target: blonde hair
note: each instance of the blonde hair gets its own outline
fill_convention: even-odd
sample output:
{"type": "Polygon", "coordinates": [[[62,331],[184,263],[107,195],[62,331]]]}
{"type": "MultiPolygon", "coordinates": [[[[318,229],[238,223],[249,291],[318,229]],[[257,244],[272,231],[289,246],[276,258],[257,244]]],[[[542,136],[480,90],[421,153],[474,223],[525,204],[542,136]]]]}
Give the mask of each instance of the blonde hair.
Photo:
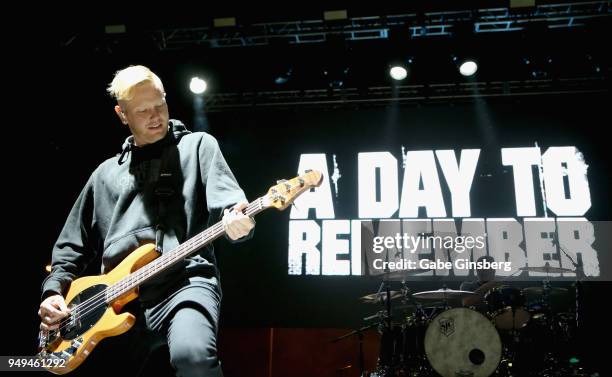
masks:
{"type": "Polygon", "coordinates": [[[159,77],[148,68],[141,65],[137,65],[135,66],[130,66],[124,69],[117,71],[112,81],[107,89],[108,93],[118,101],[128,101],[132,99],[133,95],[133,89],[137,86],[146,83],[151,83],[165,95],[163,85],[159,77]]]}

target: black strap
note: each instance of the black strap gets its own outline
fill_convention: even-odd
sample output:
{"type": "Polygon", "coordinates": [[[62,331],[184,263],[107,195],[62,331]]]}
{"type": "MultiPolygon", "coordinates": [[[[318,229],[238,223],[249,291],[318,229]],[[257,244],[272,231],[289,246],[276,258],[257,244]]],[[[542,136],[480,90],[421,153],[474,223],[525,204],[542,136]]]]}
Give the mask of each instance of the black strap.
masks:
{"type": "Polygon", "coordinates": [[[155,241],[156,249],[159,253],[163,253],[163,239],[165,230],[164,223],[167,207],[167,203],[170,197],[174,195],[175,192],[172,183],[172,173],[168,168],[168,163],[170,148],[170,144],[164,147],[161,155],[159,173],[158,178],[156,183],[155,194],[158,199],[159,208],[156,229],[155,241]]]}

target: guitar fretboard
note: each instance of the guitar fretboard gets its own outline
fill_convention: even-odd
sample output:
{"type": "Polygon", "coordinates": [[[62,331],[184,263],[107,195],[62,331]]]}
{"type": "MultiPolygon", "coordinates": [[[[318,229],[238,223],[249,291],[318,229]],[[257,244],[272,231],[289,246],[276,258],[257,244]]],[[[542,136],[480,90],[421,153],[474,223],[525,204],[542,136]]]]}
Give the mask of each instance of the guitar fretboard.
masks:
{"type": "MultiPolygon", "coordinates": [[[[214,225],[210,227],[188,240],[171,251],[164,254],[150,263],[132,273],[106,289],[106,302],[109,303],[126,293],[132,290],[170,267],[225,234],[225,229],[221,220],[214,225]]],[[[253,216],[265,209],[262,196],[249,204],[243,211],[247,216],[253,216]]]]}

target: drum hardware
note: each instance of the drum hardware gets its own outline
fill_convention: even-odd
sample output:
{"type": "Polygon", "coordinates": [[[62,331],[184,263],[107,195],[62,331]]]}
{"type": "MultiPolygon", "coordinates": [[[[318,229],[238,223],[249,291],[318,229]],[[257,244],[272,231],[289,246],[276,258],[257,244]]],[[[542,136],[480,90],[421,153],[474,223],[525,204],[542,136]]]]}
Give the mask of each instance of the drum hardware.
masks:
{"type": "MultiPolygon", "coordinates": [[[[379,290],[379,292],[366,295],[361,297],[360,300],[364,303],[376,304],[382,302],[386,301],[386,296],[385,292],[380,292],[379,290]]],[[[403,297],[403,293],[400,291],[389,291],[390,297],[391,300],[395,300],[399,299],[403,297]]]]}
{"type": "Polygon", "coordinates": [[[523,292],[529,295],[538,296],[543,296],[545,292],[549,296],[564,295],[568,293],[568,291],[566,288],[556,287],[550,287],[544,288],[546,287],[533,286],[535,287],[528,287],[523,289],[523,292]]]}
{"type": "Polygon", "coordinates": [[[375,276],[381,276],[383,280],[396,281],[400,281],[405,282],[407,277],[412,276],[418,275],[422,273],[431,271],[433,269],[427,268],[424,269],[420,268],[415,269],[410,269],[391,271],[386,271],[381,274],[375,276]]]}
{"type": "MultiPolygon", "coordinates": [[[[403,304],[397,299],[391,299],[393,319],[389,326],[388,301],[380,301],[384,309],[363,319],[375,321],[371,326],[378,326],[381,333],[381,348],[376,372],[369,376],[391,377],[440,376],[474,376],[543,376],[556,377],[573,375],[560,353],[571,340],[565,339],[570,332],[569,325],[573,323],[572,313],[553,313],[549,311],[539,320],[530,320],[522,326],[519,313],[530,313],[523,300],[522,290],[503,285],[487,297],[491,308],[502,308],[502,311],[489,310],[488,314],[494,313],[503,317],[488,317],[470,308],[448,308],[448,296],[462,297],[471,294],[444,288],[440,290],[411,293],[408,288],[404,288],[403,304]],[[408,315],[397,315],[402,308],[413,311],[408,315]],[[452,339],[452,343],[445,346],[442,339],[452,339]],[[566,343],[559,345],[557,340],[564,337],[566,343]],[[456,332],[464,335],[452,338],[456,332]],[[434,299],[442,300],[433,304],[434,299]],[[479,319],[469,322],[472,317],[479,319]],[[502,325],[498,329],[496,322],[502,325]]],[[[550,282],[544,281],[543,286],[525,290],[532,295],[541,294],[545,299],[548,291],[558,296],[569,292],[562,288],[550,287],[550,282]]]]}
{"type": "Polygon", "coordinates": [[[580,292],[582,288],[581,280],[582,281],[586,279],[583,266],[581,259],[577,263],[558,240],[554,235],[552,243],[557,246],[562,253],[568,258],[574,267],[575,271],[576,280],[574,285],[575,289],[575,315],[576,329],[580,328],[580,321],[582,320],[582,316],[580,312],[582,308],[580,301],[581,301],[581,296],[580,292]]]}
{"type": "MultiPolygon", "coordinates": [[[[447,376],[542,376],[557,377],[571,375],[574,371],[565,361],[563,354],[572,341],[575,313],[563,311],[554,305],[554,299],[569,295],[569,289],[560,287],[552,287],[549,279],[545,279],[540,286],[518,289],[501,282],[499,286],[489,289],[483,300],[487,307],[486,315],[471,308],[454,308],[450,305],[453,300],[483,296],[474,292],[449,289],[445,286],[437,290],[412,293],[403,280],[401,290],[391,290],[388,281],[384,280],[376,293],[361,297],[362,302],[381,303],[384,309],[363,319],[374,322],[371,326],[378,326],[381,334],[381,347],[378,366],[374,376],[397,377],[432,376],[436,375],[447,376]],[[537,299],[537,306],[529,306],[532,299],[537,299]],[[452,335],[456,333],[464,333],[461,337],[452,335]],[[458,344],[448,343],[450,338],[458,344]]],[[[549,273],[566,273],[575,271],[546,264],[539,267],[524,267],[519,270],[549,273]]],[[[383,277],[400,276],[389,273],[383,277]]]]}
{"type": "Polygon", "coordinates": [[[378,322],[370,325],[357,329],[339,337],[332,340],[331,342],[334,343],[350,337],[356,335],[357,335],[359,340],[359,368],[360,376],[365,376],[365,368],[363,348],[363,332],[374,327],[378,326],[378,322]]]}
{"type": "Polygon", "coordinates": [[[493,320],[497,329],[511,331],[514,333],[525,326],[529,320],[531,316],[526,307],[525,302],[525,298],[521,290],[517,288],[503,285],[492,289],[485,295],[485,300],[488,306],[489,315],[493,320]]]}
{"type": "Polygon", "coordinates": [[[443,302],[443,306],[444,310],[448,309],[452,306],[459,306],[458,303],[465,298],[470,297],[479,297],[476,293],[468,291],[455,290],[449,289],[444,286],[443,288],[438,290],[432,291],[426,291],[420,292],[413,294],[414,298],[421,300],[440,300],[443,302]],[[453,305],[449,305],[449,301],[451,301],[453,305]]]}
{"type": "Polygon", "coordinates": [[[386,312],[382,311],[377,312],[377,313],[363,318],[364,321],[369,321],[375,319],[379,319],[377,320],[381,321],[385,319],[385,313],[386,312]]]}
{"type": "Polygon", "coordinates": [[[418,292],[412,295],[418,299],[426,299],[447,300],[452,298],[459,299],[470,296],[475,296],[478,295],[470,291],[453,290],[447,288],[443,288],[438,290],[418,292]]]}
{"type": "Polygon", "coordinates": [[[520,271],[534,272],[547,273],[545,274],[560,273],[568,273],[575,272],[575,271],[570,269],[550,266],[550,265],[547,261],[544,266],[534,267],[527,267],[529,266],[519,268],[520,271]]]}

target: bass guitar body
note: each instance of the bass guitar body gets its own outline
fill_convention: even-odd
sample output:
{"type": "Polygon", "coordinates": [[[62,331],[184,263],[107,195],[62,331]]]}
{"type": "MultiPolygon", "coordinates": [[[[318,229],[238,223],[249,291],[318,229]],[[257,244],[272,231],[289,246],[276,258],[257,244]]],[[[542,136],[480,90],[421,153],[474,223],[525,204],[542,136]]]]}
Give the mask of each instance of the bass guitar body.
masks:
{"type": "Polygon", "coordinates": [[[145,244],[134,251],[109,273],[103,275],[82,277],[73,281],[67,294],[65,300],[71,311],[70,315],[62,321],[58,330],[45,335],[41,333],[39,357],[52,373],[59,374],[66,374],[77,368],[87,358],[98,343],[105,338],[119,335],[129,330],[135,322],[135,316],[128,312],[120,313],[124,305],[138,297],[138,288],[131,289],[109,303],[107,294],[108,288],[116,284],[129,275],[159,256],[154,244],[145,244]]]}

